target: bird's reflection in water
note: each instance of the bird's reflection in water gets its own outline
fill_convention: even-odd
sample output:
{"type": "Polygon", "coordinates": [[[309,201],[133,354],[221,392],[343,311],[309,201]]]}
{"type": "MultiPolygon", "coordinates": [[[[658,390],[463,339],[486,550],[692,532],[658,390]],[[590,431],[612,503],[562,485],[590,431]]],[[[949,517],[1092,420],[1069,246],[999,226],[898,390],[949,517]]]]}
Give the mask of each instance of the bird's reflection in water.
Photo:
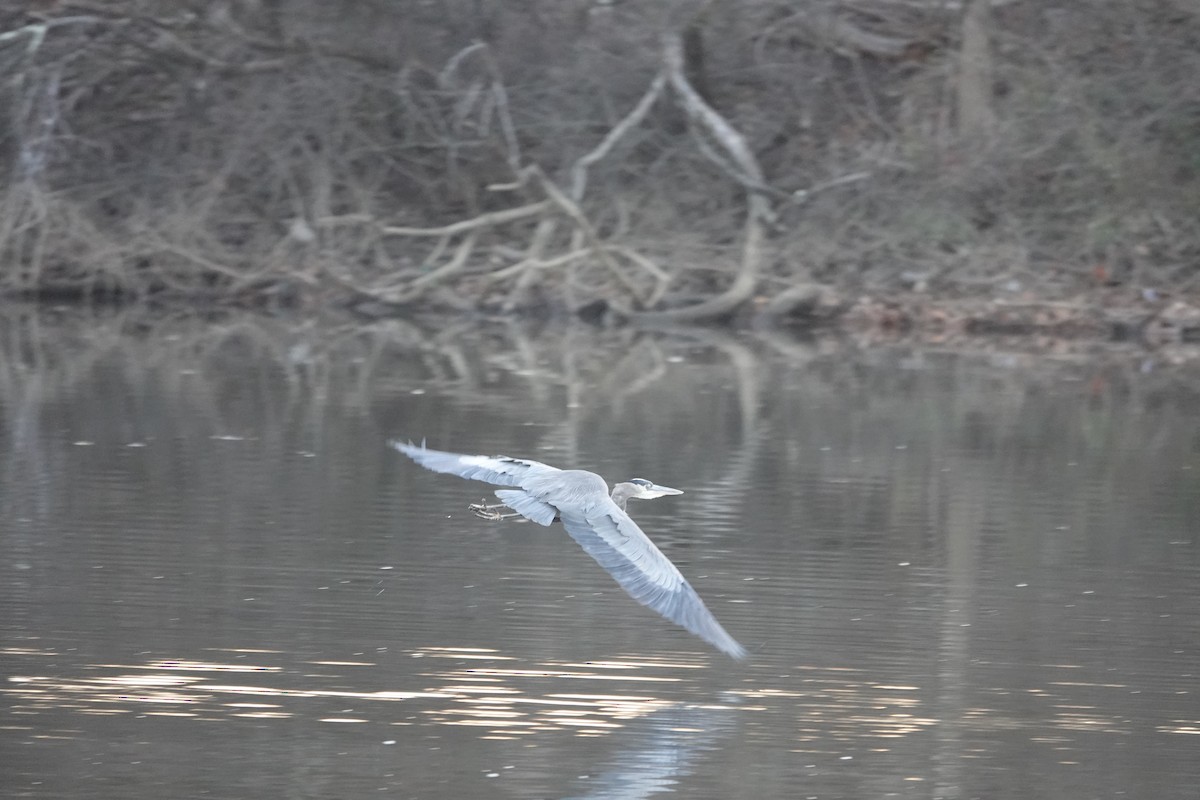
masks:
{"type": "Polygon", "coordinates": [[[681,779],[690,775],[703,752],[717,749],[738,724],[731,698],[723,698],[722,702],[706,705],[680,703],[656,711],[629,725],[620,735],[622,740],[620,750],[600,768],[599,774],[579,779],[581,793],[571,795],[568,800],[635,800],[666,792],[672,792],[681,779]]]}

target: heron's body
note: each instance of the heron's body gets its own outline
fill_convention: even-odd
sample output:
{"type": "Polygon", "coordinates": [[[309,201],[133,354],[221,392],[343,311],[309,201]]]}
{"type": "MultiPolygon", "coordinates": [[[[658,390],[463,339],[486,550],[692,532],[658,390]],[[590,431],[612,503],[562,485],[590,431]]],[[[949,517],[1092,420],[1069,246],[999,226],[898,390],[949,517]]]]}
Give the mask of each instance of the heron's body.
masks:
{"type": "Polygon", "coordinates": [[[560,519],[566,531],[636,600],[735,658],[745,658],[746,650],[724,630],[680,572],[625,512],[625,500],[657,497],[681,492],[637,478],[617,485],[610,496],[607,484],[600,476],[585,470],[561,470],[539,462],[498,456],[475,456],[438,451],[392,441],[391,445],[431,471],[451,474],[513,488],[498,489],[495,493],[502,503],[530,520],[547,526],[560,519]]]}

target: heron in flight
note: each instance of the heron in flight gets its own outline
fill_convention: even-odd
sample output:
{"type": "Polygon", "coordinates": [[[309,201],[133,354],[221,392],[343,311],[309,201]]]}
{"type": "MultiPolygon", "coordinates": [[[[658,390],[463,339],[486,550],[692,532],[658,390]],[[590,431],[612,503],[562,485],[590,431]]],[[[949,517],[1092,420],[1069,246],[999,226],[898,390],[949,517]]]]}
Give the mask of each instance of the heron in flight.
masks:
{"type": "MultiPolygon", "coordinates": [[[[648,499],[683,493],[639,478],[615,485],[610,496],[607,484],[598,474],[582,470],[562,470],[536,461],[499,456],[466,455],[435,450],[391,440],[388,444],[429,470],[508,487],[494,491],[502,504],[527,519],[547,527],[559,519],[570,536],[617,581],[632,598],[736,659],[746,658],[747,651],[725,631],[675,565],[661,552],[624,510],[628,499],[648,499]]],[[[487,506],[477,506],[476,510],[487,511],[487,506]]]]}

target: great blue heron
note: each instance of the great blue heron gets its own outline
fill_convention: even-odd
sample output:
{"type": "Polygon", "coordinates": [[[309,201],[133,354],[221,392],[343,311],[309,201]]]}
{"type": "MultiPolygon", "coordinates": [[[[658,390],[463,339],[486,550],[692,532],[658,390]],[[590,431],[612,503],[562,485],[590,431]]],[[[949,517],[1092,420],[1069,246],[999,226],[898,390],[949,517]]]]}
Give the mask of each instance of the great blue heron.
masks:
{"type": "Polygon", "coordinates": [[[743,659],[747,651],[725,631],[681,573],[624,511],[628,499],[648,499],[681,492],[639,478],[615,485],[611,497],[606,482],[597,474],[582,470],[562,470],[536,461],[497,456],[467,455],[428,449],[392,440],[389,444],[429,470],[514,488],[494,491],[503,504],[531,521],[548,527],[558,518],[571,537],[610,574],[630,596],[734,658],[743,659]]]}

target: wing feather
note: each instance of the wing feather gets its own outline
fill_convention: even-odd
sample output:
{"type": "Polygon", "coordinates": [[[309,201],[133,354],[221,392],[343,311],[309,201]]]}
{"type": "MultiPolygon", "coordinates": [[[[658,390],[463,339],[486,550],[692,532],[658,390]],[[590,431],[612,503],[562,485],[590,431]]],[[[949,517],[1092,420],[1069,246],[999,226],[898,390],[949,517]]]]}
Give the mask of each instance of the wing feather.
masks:
{"type": "Polygon", "coordinates": [[[558,509],[561,519],[567,531],[617,582],[632,598],[694,634],[736,659],[745,658],[747,654],[744,648],[727,633],[672,562],[662,553],[629,516],[609,499],[588,511],[558,509]]]}
{"type": "Polygon", "coordinates": [[[495,495],[507,506],[524,516],[528,519],[544,526],[549,526],[554,522],[558,514],[557,509],[550,505],[537,499],[521,489],[500,489],[495,491],[495,495]]]}
{"type": "Polygon", "coordinates": [[[509,486],[520,486],[522,482],[535,475],[561,471],[556,468],[536,461],[497,456],[468,455],[428,449],[424,445],[416,446],[410,442],[406,444],[392,439],[388,444],[409,457],[420,465],[432,471],[457,475],[464,478],[479,480],[498,485],[509,486]]]}

